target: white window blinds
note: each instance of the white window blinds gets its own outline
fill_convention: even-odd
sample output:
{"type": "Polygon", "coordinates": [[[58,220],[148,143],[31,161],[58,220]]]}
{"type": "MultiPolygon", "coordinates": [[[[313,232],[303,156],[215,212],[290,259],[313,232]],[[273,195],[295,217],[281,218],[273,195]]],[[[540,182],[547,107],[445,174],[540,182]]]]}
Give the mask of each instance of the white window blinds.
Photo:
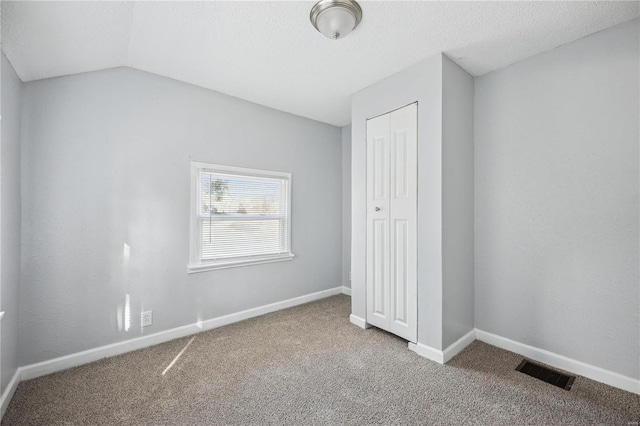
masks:
{"type": "Polygon", "coordinates": [[[197,241],[192,241],[192,252],[196,243],[198,247],[192,255],[192,265],[197,268],[226,267],[277,260],[289,260],[292,256],[290,248],[290,175],[285,173],[262,171],[225,166],[207,165],[198,162],[193,171],[197,195],[195,222],[192,226],[197,241]]]}

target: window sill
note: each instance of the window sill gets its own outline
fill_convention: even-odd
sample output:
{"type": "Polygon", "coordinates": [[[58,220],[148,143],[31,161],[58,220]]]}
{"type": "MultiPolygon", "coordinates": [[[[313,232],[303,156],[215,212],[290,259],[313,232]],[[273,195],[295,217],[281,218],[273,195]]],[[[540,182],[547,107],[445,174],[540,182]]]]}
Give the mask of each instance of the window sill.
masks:
{"type": "Polygon", "coordinates": [[[271,256],[258,257],[249,259],[235,260],[224,261],[207,263],[189,264],[186,271],[190,274],[214,270],[231,268],[252,265],[287,261],[291,261],[296,256],[291,253],[290,254],[271,256]]]}

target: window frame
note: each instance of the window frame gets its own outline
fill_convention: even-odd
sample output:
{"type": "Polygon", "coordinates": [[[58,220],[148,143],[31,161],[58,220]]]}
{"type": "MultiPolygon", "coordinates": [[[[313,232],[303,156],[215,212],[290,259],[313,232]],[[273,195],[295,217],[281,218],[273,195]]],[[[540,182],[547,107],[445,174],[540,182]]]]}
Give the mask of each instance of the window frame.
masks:
{"type": "MultiPolygon", "coordinates": [[[[191,185],[190,234],[190,254],[187,273],[195,273],[213,270],[276,262],[291,261],[295,256],[291,250],[291,209],[292,177],[291,173],[255,169],[191,161],[191,185]],[[234,174],[246,178],[257,178],[286,179],[288,182],[286,219],[287,223],[288,252],[276,254],[249,256],[208,260],[201,260],[201,249],[202,245],[200,229],[200,175],[202,171],[206,172],[226,174],[234,174]]],[[[242,220],[258,220],[258,218],[250,219],[246,218],[242,220]]]]}

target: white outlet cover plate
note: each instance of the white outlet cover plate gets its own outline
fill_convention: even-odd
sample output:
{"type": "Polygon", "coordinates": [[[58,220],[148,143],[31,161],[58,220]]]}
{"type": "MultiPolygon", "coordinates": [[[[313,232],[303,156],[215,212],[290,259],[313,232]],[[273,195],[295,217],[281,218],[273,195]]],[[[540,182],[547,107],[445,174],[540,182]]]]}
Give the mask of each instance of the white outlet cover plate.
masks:
{"type": "Polygon", "coordinates": [[[142,314],[142,326],[144,327],[152,325],[152,320],[153,322],[152,315],[152,311],[144,311],[142,314]]]}

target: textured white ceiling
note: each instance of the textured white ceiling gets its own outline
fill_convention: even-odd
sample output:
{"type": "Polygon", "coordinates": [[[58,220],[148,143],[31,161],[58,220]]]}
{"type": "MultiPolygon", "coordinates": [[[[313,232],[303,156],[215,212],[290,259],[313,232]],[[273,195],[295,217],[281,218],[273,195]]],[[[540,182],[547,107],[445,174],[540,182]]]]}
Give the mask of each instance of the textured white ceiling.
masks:
{"type": "Polygon", "coordinates": [[[194,84],[281,110],[340,126],[350,123],[350,95],[363,88],[427,57],[442,51],[473,75],[480,75],[595,32],[640,16],[640,2],[380,2],[362,1],[363,22],[349,37],[338,41],[327,40],[313,28],[307,17],[314,1],[237,2],[12,2],[2,1],[2,47],[21,79],[26,81],[121,66],[129,66],[194,84]]]}

